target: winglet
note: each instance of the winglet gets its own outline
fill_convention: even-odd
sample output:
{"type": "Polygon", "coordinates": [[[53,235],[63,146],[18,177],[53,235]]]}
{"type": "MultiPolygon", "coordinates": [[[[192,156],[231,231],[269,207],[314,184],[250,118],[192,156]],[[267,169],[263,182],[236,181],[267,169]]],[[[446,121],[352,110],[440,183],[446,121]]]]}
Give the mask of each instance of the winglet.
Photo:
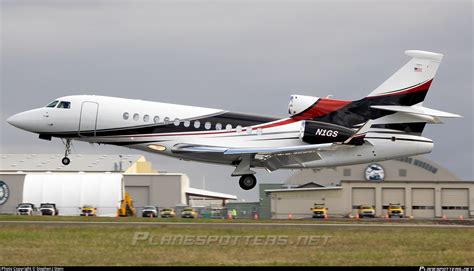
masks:
{"type": "Polygon", "coordinates": [[[370,119],[350,137],[345,141],[344,140],[344,144],[355,145],[362,145],[364,142],[364,140],[363,140],[366,134],[369,130],[374,121],[375,120],[370,119]]]}

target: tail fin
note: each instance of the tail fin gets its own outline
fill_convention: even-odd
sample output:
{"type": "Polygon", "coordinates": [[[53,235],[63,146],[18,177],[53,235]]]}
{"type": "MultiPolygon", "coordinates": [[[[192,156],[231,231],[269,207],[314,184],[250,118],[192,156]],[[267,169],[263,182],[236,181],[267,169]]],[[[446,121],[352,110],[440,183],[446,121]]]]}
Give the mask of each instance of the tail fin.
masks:
{"type": "Polygon", "coordinates": [[[443,57],[443,54],[414,50],[408,50],[404,53],[413,58],[377,88],[369,94],[367,98],[374,98],[384,96],[397,96],[398,99],[393,99],[396,97],[389,98],[390,102],[389,103],[385,102],[381,104],[401,105],[410,106],[415,104],[422,103],[427,93],[437,71],[443,57]]]}
{"type": "Polygon", "coordinates": [[[304,119],[311,119],[317,121],[327,122],[351,128],[360,127],[369,120],[373,128],[381,128],[397,130],[408,133],[421,134],[427,123],[440,123],[442,118],[461,117],[458,115],[422,107],[422,104],[428,92],[443,57],[443,54],[414,50],[409,50],[404,53],[413,58],[367,96],[359,100],[353,101],[347,101],[324,98],[317,99],[315,103],[297,116],[304,119]]]}

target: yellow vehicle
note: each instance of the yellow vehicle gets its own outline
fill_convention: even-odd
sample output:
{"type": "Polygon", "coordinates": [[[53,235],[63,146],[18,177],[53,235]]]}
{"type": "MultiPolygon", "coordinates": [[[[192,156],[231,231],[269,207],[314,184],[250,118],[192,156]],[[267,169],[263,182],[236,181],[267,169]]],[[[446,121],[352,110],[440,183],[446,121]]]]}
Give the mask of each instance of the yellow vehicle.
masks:
{"type": "Polygon", "coordinates": [[[164,209],[160,211],[160,217],[165,218],[172,218],[176,217],[176,213],[174,209],[170,208],[164,208],[164,209]]]}
{"type": "Polygon", "coordinates": [[[328,214],[328,208],[323,204],[319,204],[315,203],[313,207],[313,208],[309,209],[312,211],[312,217],[315,218],[326,218],[328,214]]]}
{"type": "Polygon", "coordinates": [[[120,207],[117,212],[117,215],[121,217],[134,216],[135,216],[136,212],[135,208],[133,206],[133,202],[128,192],[125,192],[125,198],[122,200],[121,201],[120,207]]]}
{"type": "Polygon", "coordinates": [[[360,205],[358,211],[359,218],[367,217],[371,217],[374,218],[375,216],[375,210],[373,206],[371,205],[360,205]]]}
{"type": "Polygon", "coordinates": [[[389,218],[396,216],[402,218],[403,218],[404,214],[404,212],[402,206],[398,203],[399,204],[394,204],[390,203],[388,209],[388,214],[389,218]]]}
{"type": "Polygon", "coordinates": [[[184,208],[182,212],[181,213],[181,217],[184,218],[198,218],[199,213],[193,208],[189,207],[188,208],[184,208]]]}
{"type": "Polygon", "coordinates": [[[97,209],[90,205],[84,205],[81,209],[80,217],[81,216],[96,216],[97,214],[97,209]]]}

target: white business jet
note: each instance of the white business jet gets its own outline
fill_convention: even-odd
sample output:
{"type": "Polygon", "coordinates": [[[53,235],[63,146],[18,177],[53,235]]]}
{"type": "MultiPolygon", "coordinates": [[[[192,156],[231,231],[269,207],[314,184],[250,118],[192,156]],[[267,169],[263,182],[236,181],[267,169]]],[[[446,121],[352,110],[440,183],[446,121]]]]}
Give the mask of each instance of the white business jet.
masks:
{"type": "Polygon", "coordinates": [[[68,156],[73,140],[122,146],[183,159],[235,166],[232,176],[241,176],[239,183],[242,189],[249,190],[256,186],[255,172],[251,169],[259,167],[272,171],[283,168],[288,169],[332,167],[379,161],[429,153],[433,148],[433,141],[421,135],[426,123],[440,123],[442,118],[453,118],[459,115],[426,108],[422,104],[442,59],[442,54],[423,51],[409,50],[404,53],[413,58],[382,84],[362,99],[354,101],[296,95],[291,95],[288,109],[289,117],[279,118],[231,112],[223,110],[165,103],[91,95],[68,96],[55,99],[44,107],[23,112],[7,118],[8,123],[21,129],[38,134],[40,139],[50,140],[54,137],[63,139],[66,149],[62,164],[67,165],[71,162],[68,156]]]}

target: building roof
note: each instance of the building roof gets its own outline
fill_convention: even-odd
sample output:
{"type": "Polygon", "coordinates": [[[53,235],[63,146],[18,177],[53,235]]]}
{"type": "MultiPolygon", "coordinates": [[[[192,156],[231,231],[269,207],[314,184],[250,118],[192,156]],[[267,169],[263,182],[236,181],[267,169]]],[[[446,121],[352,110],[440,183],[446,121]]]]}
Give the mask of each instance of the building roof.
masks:
{"type": "Polygon", "coordinates": [[[292,188],[278,189],[274,189],[266,190],[264,191],[270,193],[275,192],[290,192],[305,191],[309,191],[328,190],[338,190],[343,188],[339,186],[337,187],[320,187],[302,188],[292,188]]]}
{"type": "Polygon", "coordinates": [[[315,182],[308,182],[308,183],[297,186],[297,188],[309,188],[322,187],[326,187],[323,185],[319,184],[315,182]]]}
{"type": "Polygon", "coordinates": [[[186,194],[194,196],[210,198],[221,199],[231,199],[236,200],[237,198],[237,196],[233,195],[216,192],[205,190],[195,188],[187,187],[185,191],[186,194]]]}
{"type": "Polygon", "coordinates": [[[444,167],[422,156],[415,156],[413,157],[408,157],[391,160],[353,165],[342,166],[330,168],[304,169],[297,171],[294,175],[287,179],[286,184],[296,186],[302,185],[313,182],[326,186],[332,186],[340,184],[341,181],[367,181],[366,172],[369,166],[376,164],[382,167],[384,174],[383,181],[403,181],[407,182],[420,181],[461,181],[455,174],[444,167]]]}
{"type": "Polygon", "coordinates": [[[69,155],[71,162],[70,164],[66,166],[62,165],[61,160],[64,155],[58,154],[0,154],[0,172],[16,172],[20,171],[27,172],[43,172],[47,171],[58,172],[77,172],[81,171],[86,172],[125,172],[128,168],[139,160],[143,156],[139,155],[98,154],[77,154],[69,155]]]}

